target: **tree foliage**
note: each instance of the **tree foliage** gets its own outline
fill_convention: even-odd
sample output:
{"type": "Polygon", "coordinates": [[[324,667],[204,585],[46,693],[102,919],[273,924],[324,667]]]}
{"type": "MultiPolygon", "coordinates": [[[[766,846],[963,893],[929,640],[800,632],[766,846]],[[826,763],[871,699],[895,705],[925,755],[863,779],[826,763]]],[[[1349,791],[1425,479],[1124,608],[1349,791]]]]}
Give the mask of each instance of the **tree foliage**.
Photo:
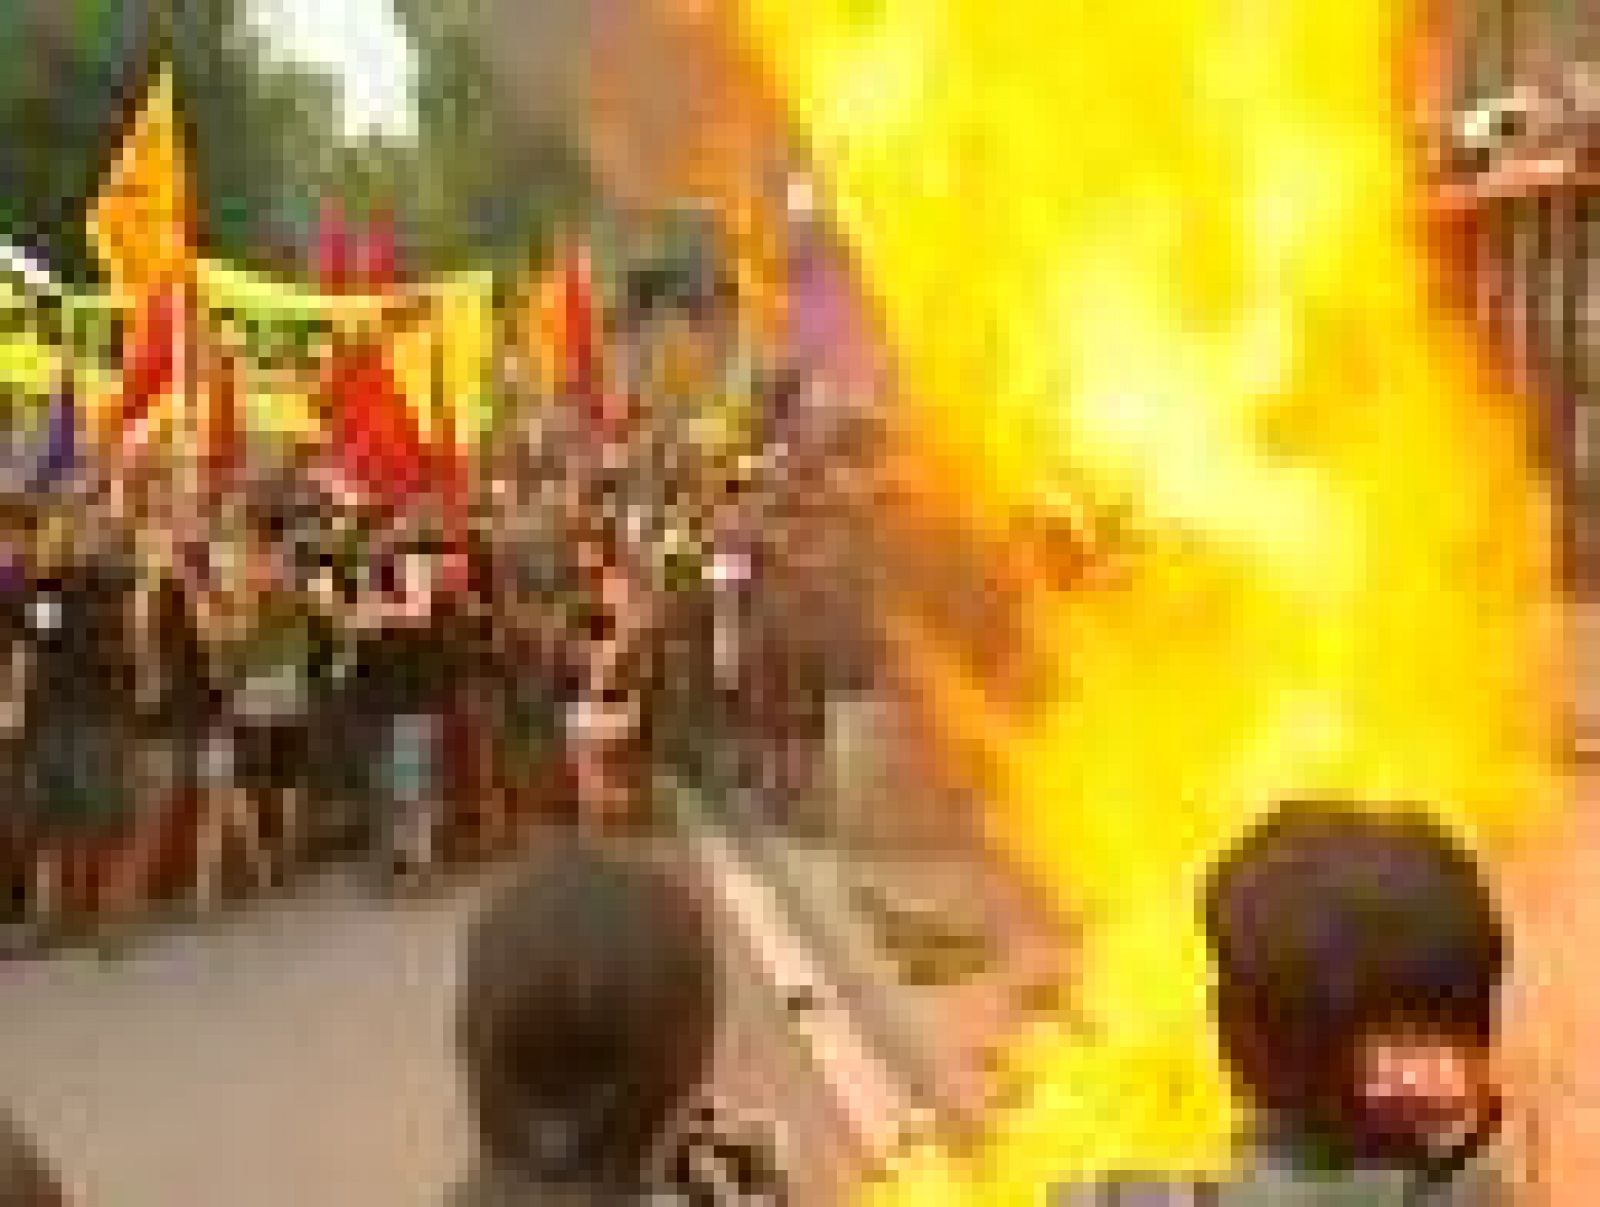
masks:
{"type": "Polygon", "coordinates": [[[484,39],[492,35],[476,5],[458,0],[395,0],[395,6],[417,51],[418,178],[414,212],[422,257],[431,268],[503,265],[525,259],[530,247],[543,243],[553,225],[584,212],[593,200],[593,185],[585,155],[577,143],[575,123],[534,122],[520,115],[495,80],[484,54],[484,39]]]}
{"type": "Polygon", "coordinates": [[[99,275],[86,243],[83,218],[158,62],[171,63],[186,119],[208,253],[246,266],[302,274],[321,199],[340,196],[358,213],[380,206],[396,215],[413,273],[510,264],[543,240],[552,222],[577,212],[590,201],[587,167],[568,130],[518,121],[491,84],[482,56],[483,30],[471,7],[454,0],[395,0],[418,55],[416,140],[374,136],[344,138],[339,86],[320,70],[283,63],[266,51],[245,13],[250,0],[0,0],[0,237],[33,247],[71,283],[88,283],[99,275]]]}

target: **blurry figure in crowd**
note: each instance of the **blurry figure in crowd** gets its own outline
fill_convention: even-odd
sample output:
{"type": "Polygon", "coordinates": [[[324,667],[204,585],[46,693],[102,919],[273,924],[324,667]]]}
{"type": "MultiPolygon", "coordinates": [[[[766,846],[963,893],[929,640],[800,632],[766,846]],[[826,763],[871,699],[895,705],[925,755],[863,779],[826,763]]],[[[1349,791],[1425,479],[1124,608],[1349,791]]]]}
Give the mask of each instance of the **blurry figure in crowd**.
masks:
{"type": "Polygon", "coordinates": [[[0,795],[0,872],[4,877],[5,898],[0,906],[5,921],[27,925],[31,894],[32,820],[23,798],[25,762],[23,740],[29,665],[26,612],[32,518],[28,508],[8,505],[0,513],[0,795]]]}
{"type": "Polygon", "coordinates": [[[574,602],[570,618],[565,727],[570,762],[581,823],[601,830],[637,815],[647,742],[643,712],[648,661],[646,656],[647,602],[631,570],[614,525],[602,522],[579,532],[574,551],[574,602]]]}
{"type": "Polygon", "coordinates": [[[111,526],[80,510],[58,512],[43,534],[24,607],[28,674],[23,700],[24,797],[33,820],[36,852],[33,901],[41,919],[84,921],[101,911],[122,914],[134,906],[135,878],[111,872],[121,864],[139,802],[129,787],[129,715],[135,688],[128,629],[130,578],[118,563],[111,526]]]}
{"type": "Polygon", "coordinates": [[[364,582],[358,586],[350,621],[356,633],[355,688],[381,735],[377,748],[380,857],[397,888],[415,886],[435,868],[445,804],[444,759],[444,632],[441,626],[441,546],[401,521],[392,522],[380,538],[364,582]]]}
{"type": "Polygon", "coordinates": [[[215,709],[211,670],[189,579],[190,572],[200,573],[203,551],[192,542],[179,539],[162,523],[144,529],[131,626],[134,636],[136,736],[141,774],[135,778],[141,821],[129,869],[156,869],[180,823],[188,823],[200,798],[205,741],[215,709]]]}
{"type": "Polygon", "coordinates": [[[194,889],[196,904],[205,909],[217,903],[229,835],[235,836],[249,865],[256,889],[272,882],[273,870],[260,815],[239,776],[238,755],[243,672],[260,601],[247,567],[238,508],[208,515],[179,553],[189,596],[208,655],[207,662],[215,704],[208,712],[199,758],[200,810],[194,889]]]}
{"type": "MultiPolygon", "coordinates": [[[[1212,1190],[1216,1202],[1500,1204],[1511,1186],[1496,1065],[1500,991],[1508,959],[1508,942],[1499,911],[1471,855],[1423,810],[1372,811],[1319,803],[1287,804],[1231,850],[1212,875],[1205,903],[1206,926],[1218,971],[1214,1006],[1222,1049],[1258,1122],[1237,1181],[1212,1190]]],[[[1105,1188],[1060,1198],[1061,1203],[1108,1201],[1105,1188]]],[[[1150,1202],[1189,1202],[1194,1186],[1150,1202]]]]}
{"type": "Polygon", "coordinates": [[[362,680],[362,659],[368,648],[367,615],[356,606],[372,590],[373,551],[379,526],[377,517],[354,496],[322,485],[318,492],[315,522],[303,528],[303,539],[312,547],[306,569],[308,598],[316,611],[325,647],[313,680],[312,711],[317,723],[311,748],[312,777],[324,811],[344,815],[344,834],[360,843],[368,840],[379,786],[372,751],[379,739],[382,718],[362,680]]]}
{"type": "Polygon", "coordinates": [[[67,1207],[69,1200],[54,1170],[13,1119],[0,1116],[0,1207],[67,1207]]]}
{"type": "Polygon", "coordinates": [[[483,534],[488,547],[496,629],[489,643],[485,668],[499,721],[498,756],[502,803],[498,815],[489,819],[493,832],[483,836],[490,851],[512,846],[541,786],[541,773],[559,754],[560,723],[557,686],[559,649],[559,597],[564,584],[562,550],[557,525],[539,497],[539,484],[525,462],[506,466],[506,475],[495,482],[494,519],[483,534]]]}
{"type": "Polygon", "coordinates": [[[470,516],[458,544],[444,540],[440,568],[443,589],[434,623],[439,655],[435,688],[443,716],[442,790],[447,806],[448,858],[475,860],[509,848],[514,840],[509,796],[501,770],[504,700],[499,693],[499,612],[502,602],[492,564],[492,547],[481,526],[481,502],[478,516],[470,516]]]}
{"type": "Polygon", "coordinates": [[[302,853],[304,776],[309,740],[310,679],[318,650],[313,611],[303,593],[296,589],[286,516],[260,504],[245,516],[239,581],[247,593],[251,615],[234,653],[230,674],[241,786],[251,796],[258,820],[271,829],[279,881],[290,877],[302,853]]]}
{"type": "Polygon", "coordinates": [[[659,866],[579,844],[559,843],[543,850],[517,886],[485,910],[467,937],[458,1030],[460,1048],[481,1150],[480,1173],[456,1191],[452,1207],[517,1207],[524,1204],[616,1205],[647,1202],[651,1160],[707,1074],[717,1032],[718,968],[709,920],[696,894],[659,866]]]}

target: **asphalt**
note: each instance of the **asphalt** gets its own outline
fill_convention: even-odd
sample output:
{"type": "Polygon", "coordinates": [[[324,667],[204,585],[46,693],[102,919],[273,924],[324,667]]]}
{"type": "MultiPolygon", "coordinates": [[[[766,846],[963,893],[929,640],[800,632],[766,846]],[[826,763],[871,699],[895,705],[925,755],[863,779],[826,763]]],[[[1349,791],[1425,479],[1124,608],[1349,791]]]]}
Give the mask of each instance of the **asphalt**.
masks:
{"type": "MultiPolygon", "coordinates": [[[[450,1033],[459,939],[482,885],[424,903],[397,905],[373,901],[343,878],[334,877],[293,902],[259,904],[209,926],[150,938],[113,963],[84,955],[0,966],[0,1062],[10,1106],[63,1170],[83,1207],[432,1207],[468,1166],[473,1147],[452,1054],[450,1033]]],[[[794,1163],[799,1205],[839,1202],[856,1174],[847,1130],[809,1060],[783,1037],[783,1010],[761,979],[754,953],[730,928],[724,955],[727,983],[724,1035],[713,1081],[719,1097],[779,1120],[794,1163]]]]}

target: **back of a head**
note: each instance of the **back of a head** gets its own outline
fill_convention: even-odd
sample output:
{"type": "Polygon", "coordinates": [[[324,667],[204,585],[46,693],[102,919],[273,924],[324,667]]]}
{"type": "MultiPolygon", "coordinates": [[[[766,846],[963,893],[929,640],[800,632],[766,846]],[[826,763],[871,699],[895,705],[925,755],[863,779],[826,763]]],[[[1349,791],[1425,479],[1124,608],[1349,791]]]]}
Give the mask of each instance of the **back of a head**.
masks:
{"type": "Polygon", "coordinates": [[[0,1116],[0,1207],[65,1207],[67,1200],[59,1181],[48,1163],[13,1120],[0,1116]]]}
{"type": "Polygon", "coordinates": [[[1216,1007],[1221,1041],[1243,1089],[1259,1104],[1282,1115],[1333,1126],[1348,1104],[1346,1083],[1353,1046],[1366,1036],[1391,1030],[1435,1035],[1479,1046],[1491,1042],[1509,945],[1498,910],[1473,856],[1424,810],[1412,808],[1371,809],[1325,802],[1291,802],[1246,835],[1215,868],[1205,902],[1206,924],[1217,967],[1216,1007]]]}
{"type": "Polygon", "coordinates": [[[483,1152],[491,1165],[544,1184],[631,1184],[639,1179],[655,1143],[680,1103],[698,1087],[707,1070],[716,1034],[717,961],[708,922],[694,893],[664,869],[639,859],[595,851],[574,843],[543,852],[514,888],[490,905],[474,925],[468,941],[458,1035],[483,1152]]]}

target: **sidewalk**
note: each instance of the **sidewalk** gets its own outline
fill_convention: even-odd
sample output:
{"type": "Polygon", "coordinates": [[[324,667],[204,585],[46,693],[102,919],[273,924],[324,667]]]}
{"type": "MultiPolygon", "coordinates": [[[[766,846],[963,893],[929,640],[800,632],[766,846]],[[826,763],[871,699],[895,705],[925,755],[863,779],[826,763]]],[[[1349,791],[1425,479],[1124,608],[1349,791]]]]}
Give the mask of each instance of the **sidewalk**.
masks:
{"type": "MultiPolygon", "coordinates": [[[[772,912],[797,937],[816,967],[787,973],[793,981],[825,976],[830,1004],[843,1004],[874,1064],[882,1064],[898,1089],[900,1117],[926,1116],[959,1138],[981,1127],[990,1106],[992,1049],[1026,1023],[1030,1012],[1059,1001],[1070,956],[1070,937],[1019,889],[1011,875],[972,850],[922,848],[897,853],[882,846],[808,840],[773,829],[748,802],[705,829],[726,835],[730,850],[772,900],[772,912]]],[[[696,792],[678,787],[690,816],[703,807],[696,792]]]]}
{"type": "Polygon", "coordinates": [[[1600,971],[1593,957],[1600,948],[1600,601],[1575,602],[1570,616],[1568,668],[1575,746],[1569,798],[1557,832],[1504,871],[1503,888],[1516,938],[1513,991],[1506,1012],[1516,1062],[1513,1097],[1531,1110],[1544,1136],[1532,1156],[1535,1178],[1518,1207],[1557,1207],[1589,1201],[1600,1195],[1600,1029],[1593,1025],[1600,996],[1600,971]]]}

